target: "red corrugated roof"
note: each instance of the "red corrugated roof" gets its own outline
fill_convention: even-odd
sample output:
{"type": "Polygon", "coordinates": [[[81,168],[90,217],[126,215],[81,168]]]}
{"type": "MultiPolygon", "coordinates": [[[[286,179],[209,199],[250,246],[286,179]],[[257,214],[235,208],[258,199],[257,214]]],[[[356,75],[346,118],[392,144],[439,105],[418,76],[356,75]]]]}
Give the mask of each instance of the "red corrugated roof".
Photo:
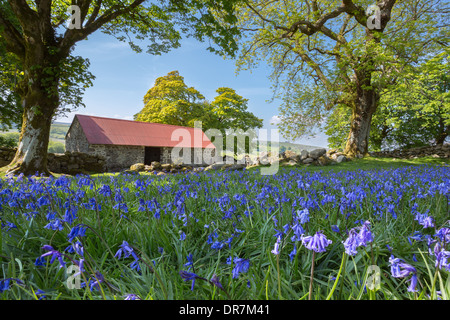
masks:
{"type": "Polygon", "coordinates": [[[137,146],[162,147],[174,147],[207,148],[215,148],[201,129],[163,124],[117,119],[83,115],[76,115],[89,143],[92,144],[97,144],[137,146]]]}

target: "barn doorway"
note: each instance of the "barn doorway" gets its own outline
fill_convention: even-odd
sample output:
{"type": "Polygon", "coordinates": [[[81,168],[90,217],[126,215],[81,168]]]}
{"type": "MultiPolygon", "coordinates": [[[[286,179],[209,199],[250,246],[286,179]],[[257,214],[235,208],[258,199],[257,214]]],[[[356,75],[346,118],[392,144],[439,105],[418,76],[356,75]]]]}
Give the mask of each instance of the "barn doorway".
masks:
{"type": "Polygon", "coordinates": [[[145,152],[144,163],[145,165],[149,165],[152,163],[150,162],[156,161],[160,162],[161,160],[161,148],[155,147],[145,147],[145,152]]]}

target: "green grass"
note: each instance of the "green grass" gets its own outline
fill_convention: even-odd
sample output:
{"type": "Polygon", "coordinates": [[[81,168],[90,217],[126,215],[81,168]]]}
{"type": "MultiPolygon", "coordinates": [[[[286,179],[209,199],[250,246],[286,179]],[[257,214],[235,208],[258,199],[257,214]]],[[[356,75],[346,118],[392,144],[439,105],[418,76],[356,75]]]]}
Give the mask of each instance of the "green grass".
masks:
{"type": "MultiPolygon", "coordinates": [[[[276,230],[282,230],[284,225],[292,222],[292,212],[302,207],[301,202],[308,199],[322,199],[321,191],[337,197],[336,201],[324,203],[311,210],[311,219],[305,226],[306,235],[322,229],[333,243],[325,253],[317,254],[314,262],[313,299],[428,299],[439,291],[444,298],[448,296],[448,271],[437,272],[424,242],[415,241],[411,247],[406,238],[416,230],[432,236],[435,230],[423,230],[411,213],[415,202],[419,212],[432,214],[439,228],[449,219],[445,198],[436,188],[448,179],[447,161],[432,158],[398,161],[368,158],[326,167],[305,166],[299,167],[282,167],[276,176],[260,176],[256,167],[247,171],[225,172],[220,171],[186,175],[182,174],[162,176],[114,174],[90,175],[91,183],[82,176],[60,180],[68,185],[55,184],[53,179],[38,179],[42,184],[40,188],[30,180],[2,183],[0,199],[2,206],[1,223],[12,222],[18,227],[8,231],[4,226],[0,233],[0,278],[19,278],[25,285],[15,284],[0,294],[0,299],[33,299],[32,291],[44,290],[48,299],[121,299],[127,293],[137,294],[144,299],[271,299],[308,299],[312,253],[297,242],[297,253],[291,261],[288,253],[294,248],[291,241],[292,231],[283,239],[280,256],[273,255],[276,230]],[[102,291],[84,289],[70,290],[65,287],[67,275],[56,263],[50,264],[49,260],[40,268],[34,266],[35,259],[43,253],[41,246],[50,245],[61,251],[69,245],[67,234],[74,225],[80,223],[89,226],[84,237],[78,237],[85,249],[86,277],[98,270],[112,287],[103,284],[102,291]],[[374,237],[373,245],[358,250],[355,257],[344,256],[342,242],[346,237],[345,230],[357,226],[359,220],[371,220],[374,237]],[[406,279],[392,278],[388,261],[390,254],[387,244],[392,248],[393,254],[416,266],[420,282],[418,293],[408,293],[406,279]],[[78,218],[72,225],[65,223],[62,231],[47,229],[47,213],[56,212],[58,217],[65,214],[64,203],[78,208],[78,218]],[[198,279],[192,292],[190,281],[183,281],[178,271],[188,270],[186,256],[193,254],[193,272],[208,280],[216,273],[227,293],[220,290],[207,281],[198,279]],[[378,292],[366,292],[363,285],[369,265],[375,264],[383,270],[382,284],[378,292]],[[113,257],[124,240],[140,255],[141,274],[130,268],[131,258],[121,259],[113,257]],[[357,202],[357,206],[342,213],[334,205],[350,191],[360,192],[361,188],[366,192],[366,197],[357,202]],[[116,203],[114,196],[103,196],[96,190],[107,184],[123,195],[129,212],[113,207],[116,203]],[[234,279],[232,271],[235,265],[225,263],[230,255],[251,260],[250,269],[234,279]],[[378,212],[372,207],[372,202],[394,204],[398,219],[387,214],[378,220],[378,212]],[[224,241],[233,236],[232,245],[216,251],[207,240],[215,229],[218,235],[214,240],[224,241]],[[139,211],[140,199],[157,202],[160,206],[160,218],[155,218],[155,208],[139,211]],[[43,196],[52,198],[51,203],[33,208],[43,196]],[[101,204],[101,210],[90,209],[88,204],[93,198],[101,204]],[[224,213],[236,205],[235,212],[230,218],[223,218],[224,213]],[[246,196],[249,202],[242,205],[236,196],[246,196]],[[338,225],[341,233],[331,232],[331,225],[338,225]],[[380,198],[376,190],[383,190],[386,194],[380,198]],[[186,240],[179,240],[182,232],[186,234],[186,240]],[[221,203],[227,194],[231,201],[221,203]],[[244,210],[249,210],[253,214],[246,217],[244,210]],[[137,182],[148,183],[141,189],[137,182]],[[413,262],[411,254],[416,254],[417,262],[413,262]],[[38,212],[34,217],[28,215],[33,211],[38,212]],[[14,201],[21,198],[19,207],[14,201]],[[422,197],[416,197],[420,189],[422,197]]],[[[76,254],[69,254],[74,259],[80,259],[76,254]]]]}

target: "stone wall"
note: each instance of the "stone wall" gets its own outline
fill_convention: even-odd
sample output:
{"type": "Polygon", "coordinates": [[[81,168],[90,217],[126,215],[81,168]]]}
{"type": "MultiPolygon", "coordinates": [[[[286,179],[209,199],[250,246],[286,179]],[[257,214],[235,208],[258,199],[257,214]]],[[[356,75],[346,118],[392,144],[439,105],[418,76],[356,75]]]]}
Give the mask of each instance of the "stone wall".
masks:
{"type": "MultiPolygon", "coordinates": [[[[51,172],[56,173],[74,174],[83,173],[101,173],[106,171],[106,162],[104,157],[77,152],[67,152],[62,154],[58,154],[48,153],[48,168],[51,172]]],[[[16,152],[16,149],[2,148],[0,146],[0,166],[7,166],[12,160],[16,152]]]]}
{"type": "Polygon", "coordinates": [[[129,168],[131,164],[138,163],[143,163],[145,155],[145,147],[141,146],[130,146],[108,145],[89,145],[89,154],[90,154],[102,157],[106,159],[106,170],[110,172],[115,172],[124,170],[129,168]]]}
{"type": "Polygon", "coordinates": [[[375,152],[371,152],[370,155],[376,157],[383,157],[400,158],[411,159],[423,157],[446,158],[450,158],[450,144],[445,144],[440,146],[429,146],[399,150],[387,151],[375,152]]]}

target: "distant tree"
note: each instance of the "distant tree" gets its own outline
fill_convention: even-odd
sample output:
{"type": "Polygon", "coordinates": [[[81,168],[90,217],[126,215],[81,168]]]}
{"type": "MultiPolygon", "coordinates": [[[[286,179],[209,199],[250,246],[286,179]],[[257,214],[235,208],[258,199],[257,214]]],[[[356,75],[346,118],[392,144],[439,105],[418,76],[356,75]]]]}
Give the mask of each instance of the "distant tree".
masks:
{"type": "Polygon", "coordinates": [[[17,142],[13,137],[9,137],[5,135],[0,135],[0,147],[11,148],[16,148],[17,146],[17,142]]]}
{"type": "MultiPolygon", "coordinates": [[[[221,132],[224,140],[222,145],[226,147],[226,137],[244,131],[262,127],[262,119],[260,119],[248,111],[248,100],[237,94],[234,89],[223,87],[216,89],[217,95],[212,102],[208,102],[202,94],[196,89],[185,84],[184,79],[177,71],[172,71],[165,76],[157,78],[153,87],[148,91],[144,97],[144,107],[139,113],[135,114],[134,119],[140,121],[194,127],[196,121],[202,122],[202,130],[216,129],[221,132]]],[[[248,150],[249,143],[247,138],[246,149],[248,150]]],[[[231,150],[236,154],[238,150],[231,150]]]]}
{"type": "Polygon", "coordinates": [[[255,129],[263,127],[263,120],[258,118],[252,113],[248,111],[248,100],[237,94],[235,90],[227,87],[221,87],[216,90],[217,95],[211,103],[212,108],[211,110],[212,114],[208,118],[208,129],[212,128],[220,130],[223,136],[223,145],[226,150],[233,151],[234,155],[251,153],[257,136],[255,129]],[[230,147],[226,140],[230,141],[229,137],[233,137],[233,143],[230,147]],[[246,140],[243,142],[238,140],[239,135],[246,140]]]}
{"type": "Polygon", "coordinates": [[[50,140],[49,143],[48,152],[51,153],[64,153],[65,151],[65,147],[64,143],[63,143],[56,141],[50,140]]]}
{"type": "Polygon", "coordinates": [[[192,87],[188,87],[185,83],[183,77],[179,75],[179,71],[172,71],[165,76],[157,78],[153,87],[149,89],[144,98],[144,108],[138,113],[134,115],[134,119],[138,121],[157,123],[162,123],[175,125],[193,127],[195,122],[204,116],[210,107],[205,101],[203,96],[199,91],[192,87]]]}

